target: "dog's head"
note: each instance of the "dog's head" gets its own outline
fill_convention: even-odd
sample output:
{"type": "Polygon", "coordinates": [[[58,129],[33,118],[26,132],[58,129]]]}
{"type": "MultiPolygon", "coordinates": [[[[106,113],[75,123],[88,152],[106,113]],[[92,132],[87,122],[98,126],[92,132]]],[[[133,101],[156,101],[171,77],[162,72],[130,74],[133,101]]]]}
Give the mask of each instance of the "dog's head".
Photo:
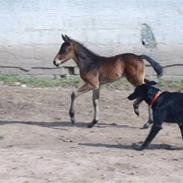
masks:
{"type": "Polygon", "coordinates": [[[133,93],[128,96],[128,99],[131,100],[135,100],[135,104],[139,103],[144,100],[148,103],[150,103],[150,102],[152,99],[154,95],[157,91],[158,91],[160,90],[156,88],[151,85],[155,85],[158,84],[154,81],[150,81],[146,83],[136,87],[133,93]]]}

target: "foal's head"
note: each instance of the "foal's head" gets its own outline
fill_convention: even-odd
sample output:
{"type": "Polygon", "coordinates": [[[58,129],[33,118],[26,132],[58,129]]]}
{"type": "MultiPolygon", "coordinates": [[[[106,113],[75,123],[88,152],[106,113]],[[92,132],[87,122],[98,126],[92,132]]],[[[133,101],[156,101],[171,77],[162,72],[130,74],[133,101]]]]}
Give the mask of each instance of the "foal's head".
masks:
{"type": "Polygon", "coordinates": [[[67,35],[63,36],[65,35],[62,35],[62,39],[64,40],[64,44],[63,42],[58,53],[55,57],[53,63],[54,65],[58,66],[63,63],[73,58],[74,58],[75,54],[74,53],[74,43],[67,35]]]}

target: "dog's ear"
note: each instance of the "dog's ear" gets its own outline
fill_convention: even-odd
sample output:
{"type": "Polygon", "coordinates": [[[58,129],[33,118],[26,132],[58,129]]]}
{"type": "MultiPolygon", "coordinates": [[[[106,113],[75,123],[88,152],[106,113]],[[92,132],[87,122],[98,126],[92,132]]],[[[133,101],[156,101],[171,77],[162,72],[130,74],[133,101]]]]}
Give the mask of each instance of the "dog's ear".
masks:
{"type": "Polygon", "coordinates": [[[146,86],[147,92],[147,97],[152,100],[152,99],[158,91],[161,91],[159,89],[147,84],[146,86]]]}
{"type": "Polygon", "coordinates": [[[154,85],[158,84],[154,81],[149,81],[144,85],[146,85],[147,93],[147,97],[151,99],[152,99],[156,91],[155,90],[153,86],[154,85]]]}
{"type": "Polygon", "coordinates": [[[153,89],[154,88],[148,87],[147,93],[147,97],[150,99],[152,99],[153,98],[155,93],[153,89]]]}
{"type": "Polygon", "coordinates": [[[145,84],[154,85],[158,84],[157,83],[156,81],[149,81],[145,84]]]}

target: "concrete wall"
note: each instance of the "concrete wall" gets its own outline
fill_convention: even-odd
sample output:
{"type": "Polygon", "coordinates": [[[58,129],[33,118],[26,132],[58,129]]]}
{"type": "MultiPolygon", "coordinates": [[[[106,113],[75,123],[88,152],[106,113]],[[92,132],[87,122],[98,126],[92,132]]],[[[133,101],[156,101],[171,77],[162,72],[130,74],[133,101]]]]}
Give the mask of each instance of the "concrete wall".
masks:
{"type": "MultiPolygon", "coordinates": [[[[5,0],[0,0],[0,59],[1,73],[15,73],[26,74],[24,73],[43,75],[52,75],[66,72],[69,70],[47,69],[53,67],[52,62],[53,58],[57,52],[62,42],[60,35],[64,33],[79,41],[98,54],[109,56],[115,54],[127,52],[133,52],[139,54],[147,54],[157,60],[163,65],[172,64],[183,64],[183,0],[92,0],[5,0]],[[29,70],[29,72],[15,68],[10,68],[14,66],[20,67],[29,70]],[[42,70],[40,67],[44,67],[42,70]]],[[[182,66],[177,66],[165,69],[166,78],[177,79],[183,78],[182,66]]],[[[74,66],[71,60],[65,67],[74,66]]],[[[147,69],[147,74],[152,74],[151,70],[147,69]]],[[[78,73],[77,68],[74,72],[78,73]]]]}

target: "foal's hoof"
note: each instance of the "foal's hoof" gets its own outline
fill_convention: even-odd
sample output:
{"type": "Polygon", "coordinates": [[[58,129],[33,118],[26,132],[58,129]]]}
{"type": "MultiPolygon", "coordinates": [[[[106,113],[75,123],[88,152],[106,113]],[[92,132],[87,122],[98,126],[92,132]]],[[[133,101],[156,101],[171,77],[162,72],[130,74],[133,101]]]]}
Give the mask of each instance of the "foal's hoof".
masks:
{"type": "Polygon", "coordinates": [[[93,121],[92,122],[88,124],[88,128],[92,128],[98,121],[95,120],[93,121]]]}
{"type": "Polygon", "coordinates": [[[132,144],[132,146],[135,150],[140,151],[142,151],[144,148],[145,147],[141,144],[140,144],[134,143],[136,144],[132,144]]]}
{"type": "Polygon", "coordinates": [[[89,123],[87,127],[90,128],[91,128],[95,125],[93,123],[89,123]]]}
{"type": "Polygon", "coordinates": [[[75,120],[71,118],[71,123],[74,127],[75,124],[75,120]]]}

